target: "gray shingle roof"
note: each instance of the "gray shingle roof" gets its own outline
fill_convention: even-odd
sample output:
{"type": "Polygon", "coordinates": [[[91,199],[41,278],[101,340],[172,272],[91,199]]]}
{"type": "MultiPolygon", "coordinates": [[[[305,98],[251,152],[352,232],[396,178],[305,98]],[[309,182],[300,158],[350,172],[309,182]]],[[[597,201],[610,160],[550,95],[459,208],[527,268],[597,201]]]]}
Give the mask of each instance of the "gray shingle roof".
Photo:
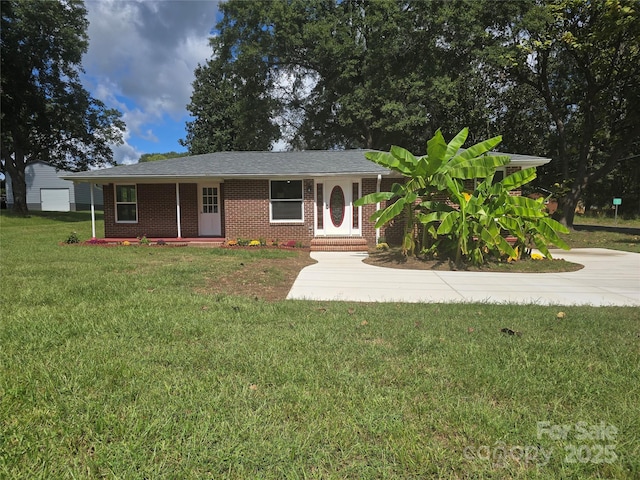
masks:
{"type": "MultiPolygon", "coordinates": [[[[104,183],[119,181],[164,181],[215,178],[219,179],[232,178],[312,177],[317,176],[372,176],[392,174],[389,170],[366,159],[364,155],[367,150],[346,150],[339,151],[247,152],[219,152],[130,165],[124,165],[98,170],[61,174],[60,177],[68,180],[104,183]]],[[[550,159],[520,155],[511,155],[513,164],[527,166],[547,163],[550,159]]]]}
{"type": "Polygon", "coordinates": [[[66,179],[73,180],[98,181],[127,178],[169,179],[174,178],[227,178],[242,177],[249,178],[272,177],[300,177],[338,175],[358,175],[371,176],[390,174],[388,170],[369,161],[364,157],[365,150],[348,150],[342,151],[263,152],[220,152],[172,159],[119,166],[105,169],[67,174],[61,176],[66,179]]]}

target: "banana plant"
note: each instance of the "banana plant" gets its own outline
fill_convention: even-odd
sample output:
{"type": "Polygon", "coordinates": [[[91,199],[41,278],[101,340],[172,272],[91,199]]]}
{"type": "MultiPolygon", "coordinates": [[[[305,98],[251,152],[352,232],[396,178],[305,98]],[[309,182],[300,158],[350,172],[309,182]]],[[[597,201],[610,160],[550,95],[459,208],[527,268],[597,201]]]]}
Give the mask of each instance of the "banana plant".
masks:
{"type": "Polygon", "coordinates": [[[549,217],[545,210],[544,197],[536,200],[526,197],[509,195],[510,191],[517,189],[533,180],[536,176],[535,168],[530,168],[513,173],[494,185],[491,184],[489,179],[478,186],[478,190],[489,191],[488,195],[502,208],[496,208],[496,220],[503,230],[517,238],[516,246],[518,254],[516,258],[525,253],[530,255],[532,246],[536,247],[548,259],[553,258],[546,245],[552,244],[562,249],[569,250],[569,245],[560,238],[559,233],[568,233],[568,229],[558,222],[549,217]]]}
{"type": "Polygon", "coordinates": [[[543,201],[516,196],[509,193],[536,179],[536,170],[531,168],[513,173],[499,182],[493,183],[496,168],[509,164],[509,156],[487,154],[502,141],[500,135],[465,149],[461,148],[468,136],[468,129],[464,128],[448,144],[439,129],[427,143],[427,154],[418,158],[403,148],[395,146],[388,152],[369,152],[365,154],[368,159],[400,174],[404,180],[394,184],[389,192],[372,193],[357,200],[356,206],[386,201],[396,200],[370,217],[377,229],[400,217],[404,220],[403,251],[404,255],[415,254],[416,244],[421,243],[421,251],[429,253],[439,252],[454,258],[456,263],[467,262],[480,266],[488,257],[504,257],[517,258],[535,246],[547,257],[552,258],[547,246],[550,242],[563,249],[570,248],[557,234],[567,232],[566,228],[545,215],[543,201]],[[465,190],[465,181],[474,179],[482,180],[472,193],[465,190]],[[422,227],[423,237],[421,242],[417,242],[417,224],[422,227]],[[514,236],[516,240],[515,248],[506,241],[505,235],[514,236]]]}
{"type": "Polygon", "coordinates": [[[484,263],[487,257],[499,258],[504,257],[519,259],[525,252],[530,255],[532,246],[537,248],[548,258],[552,258],[547,246],[550,242],[561,248],[569,249],[568,245],[559,237],[558,232],[566,233],[568,229],[549,217],[544,210],[544,199],[535,200],[525,197],[511,195],[510,192],[533,180],[536,176],[534,167],[513,174],[494,184],[492,174],[479,184],[473,193],[460,191],[455,183],[450,183],[448,187],[449,199],[457,203],[457,209],[443,202],[428,202],[423,206],[432,212],[418,216],[418,220],[425,225],[438,225],[436,232],[440,237],[440,248],[451,253],[457,264],[465,262],[477,265],[484,263]],[[505,235],[514,236],[517,240],[513,247],[505,240],[505,235]]]}
{"type": "MultiPolygon", "coordinates": [[[[448,144],[439,129],[427,143],[426,155],[417,157],[402,147],[394,146],[387,152],[366,152],[366,158],[398,173],[404,178],[402,182],[394,183],[390,191],[373,193],[360,198],[355,202],[356,206],[394,200],[390,205],[375,212],[371,218],[377,229],[400,217],[404,220],[403,251],[405,255],[414,254],[417,242],[416,215],[424,212],[423,202],[432,200],[436,194],[449,188],[451,181],[461,190],[465,180],[484,178],[494,173],[496,168],[509,162],[508,156],[484,155],[502,141],[500,136],[479,143],[465,150],[460,150],[469,135],[467,127],[458,133],[448,144]]],[[[427,229],[425,235],[429,232],[433,236],[436,231],[427,229]]]]}

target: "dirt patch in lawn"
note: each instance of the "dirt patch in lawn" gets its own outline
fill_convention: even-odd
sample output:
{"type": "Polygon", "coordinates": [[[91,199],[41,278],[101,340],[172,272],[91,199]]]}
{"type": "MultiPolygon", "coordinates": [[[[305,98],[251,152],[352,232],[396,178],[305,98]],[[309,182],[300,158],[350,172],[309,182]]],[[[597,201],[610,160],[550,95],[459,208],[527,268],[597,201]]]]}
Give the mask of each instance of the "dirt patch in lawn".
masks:
{"type": "Polygon", "coordinates": [[[448,260],[430,260],[414,256],[405,257],[398,248],[385,251],[369,251],[369,257],[365,259],[364,263],[381,267],[401,269],[428,270],[447,271],[458,270],[488,272],[527,273],[542,273],[575,271],[582,269],[583,265],[570,262],[560,259],[533,260],[529,259],[512,262],[491,262],[478,268],[470,265],[458,267],[448,260]]]}
{"type": "Polygon", "coordinates": [[[221,293],[271,301],[276,301],[285,299],[301,269],[317,262],[310,257],[308,250],[300,250],[285,258],[245,260],[239,260],[237,269],[209,281],[205,289],[206,293],[221,293]]]}

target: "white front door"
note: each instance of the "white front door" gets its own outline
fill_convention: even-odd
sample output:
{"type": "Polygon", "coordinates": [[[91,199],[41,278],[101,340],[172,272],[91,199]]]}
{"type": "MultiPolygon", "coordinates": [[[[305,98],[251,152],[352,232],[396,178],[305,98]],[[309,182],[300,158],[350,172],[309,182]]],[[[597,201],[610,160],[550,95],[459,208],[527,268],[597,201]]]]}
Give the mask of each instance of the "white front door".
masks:
{"type": "Polygon", "coordinates": [[[359,183],[351,180],[353,179],[333,179],[324,181],[324,196],[323,201],[324,211],[323,220],[324,234],[330,236],[348,236],[360,233],[358,213],[359,209],[354,210],[353,203],[354,192],[358,196],[359,183]]]}
{"type": "Polygon", "coordinates": [[[198,186],[199,196],[199,236],[221,236],[221,230],[220,195],[220,187],[219,183],[212,183],[210,184],[201,184],[198,186]]]}

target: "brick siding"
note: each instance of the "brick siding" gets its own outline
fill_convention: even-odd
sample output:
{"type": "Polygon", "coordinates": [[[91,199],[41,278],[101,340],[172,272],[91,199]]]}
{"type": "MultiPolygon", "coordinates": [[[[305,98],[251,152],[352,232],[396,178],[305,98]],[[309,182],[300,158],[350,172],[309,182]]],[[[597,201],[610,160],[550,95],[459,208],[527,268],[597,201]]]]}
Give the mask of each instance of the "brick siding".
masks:
{"type": "MultiPolygon", "coordinates": [[[[366,238],[369,245],[375,245],[375,224],[368,219],[376,212],[376,204],[363,206],[363,214],[362,235],[366,238]]],[[[388,242],[395,244],[400,243],[402,238],[403,224],[401,220],[392,220],[389,224],[381,228],[380,235],[388,242]]],[[[376,192],[377,179],[362,179],[362,196],[376,192]]],[[[402,178],[391,178],[383,177],[381,183],[380,192],[390,191],[393,183],[402,182],[402,178]]],[[[395,202],[391,201],[386,201],[381,203],[381,208],[385,208],[395,202]]]]}
{"type": "MultiPolygon", "coordinates": [[[[103,187],[104,204],[105,237],[109,238],[146,236],[151,237],[161,237],[173,238],[177,237],[177,225],[175,184],[137,184],[138,223],[117,223],[114,197],[115,187],[113,183],[103,187]]],[[[198,209],[197,188],[196,184],[180,184],[181,222],[182,237],[198,237],[198,209]]]]}
{"type": "Polygon", "coordinates": [[[314,182],[310,179],[303,180],[303,195],[304,223],[294,222],[286,223],[271,223],[269,213],[269,180],[247,180],[236,179],[224,181],[224,215],[225,237],[229,239],[257,239],[262,238],[269,240],[288,241],[292,240],[301,242],[305,245],[309,245],[314,235],[314,182]]]}

